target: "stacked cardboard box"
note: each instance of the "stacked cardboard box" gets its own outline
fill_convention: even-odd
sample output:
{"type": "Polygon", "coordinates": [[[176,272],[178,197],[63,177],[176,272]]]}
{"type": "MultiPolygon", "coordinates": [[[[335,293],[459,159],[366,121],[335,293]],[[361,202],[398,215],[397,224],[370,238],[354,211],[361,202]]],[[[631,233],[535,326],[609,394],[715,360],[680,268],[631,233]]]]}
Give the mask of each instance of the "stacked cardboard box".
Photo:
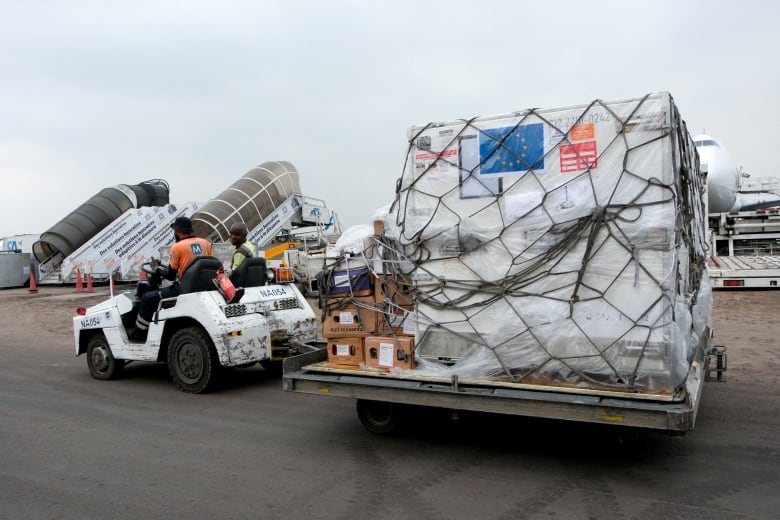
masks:
{"type": "Polygon", "coordinates": [[[324,298],[323,315],[323,337],[328,338],[363,337],[375,333],[377,328],[378,309],[372,296],[351,296],[344,294],[335,297],[331,296],[324,298]]]}
{"type": "Polygon", "coordinates": [[[413,351],[415,330],[410,314],[413,308],[412,283],[410,277],[383,273],[381,258],[376,257],[375,240],[373,236],[370,242],[360,254],[331,258],[320,276],[320,302],[323,320],[322,329],[323,335],[328,341],[328,364],[337,367],[368,367],[382,370],[411,368],[415,365],[413,351]]]}
{"type": "Polygon", "coordinates": [[[328,361],[330,365],[337,366],[358,367],[365,359],[365,355],[363,349],[363,338],[329,338],[327,343],[328,355],[328,361]]]}
{"type": "Polygon", "coordinates": [[[379,334],[396,336],[413,335],[416,331],[413,317],[414,287],[411,278],[407,275],[378,274],[375,289],[376,302],[380,311],[378,329],[379,334]]]}
{"type": "Polygon", "coordinates": [[[413,348],[414,342],[413,337],[405,336],[401,337],[397,336],[392,337],[374,336],[370,336],[364,339],[365,345],[365,362],[366,366],[380,369],[389,369],[393,368],[408,369],[414,368],[414,363],[413,348]]]}
{"type": "Polygon", "coordinates": [[[322,310],[322,332],[328,343],[328,364],[339,367],[357,367],[365,362],[363,338],[377,331],[377,311],[374,295],[374,277],[369,269],[365,260],[344,255],[327,258],[324,270],[318,276],[318,286],[320,290],[320,306],[322,310]]]}

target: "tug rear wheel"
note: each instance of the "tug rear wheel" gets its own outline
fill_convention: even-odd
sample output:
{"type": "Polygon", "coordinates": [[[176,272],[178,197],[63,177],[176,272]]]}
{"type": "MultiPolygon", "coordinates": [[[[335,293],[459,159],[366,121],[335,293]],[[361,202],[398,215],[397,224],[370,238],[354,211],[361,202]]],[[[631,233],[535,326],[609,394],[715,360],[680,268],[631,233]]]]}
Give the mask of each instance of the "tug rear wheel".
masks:
{"type": "Polygon", "coordinates": [[[220,366],[218,357],[212,341],[206,332],[198,327],[188,327],[178,331],[173,335],[168,350],[168,365],[170,373],[174,382],[182,391],[190,393],[201,393],[206,392],[214,386],[220,366]]]}

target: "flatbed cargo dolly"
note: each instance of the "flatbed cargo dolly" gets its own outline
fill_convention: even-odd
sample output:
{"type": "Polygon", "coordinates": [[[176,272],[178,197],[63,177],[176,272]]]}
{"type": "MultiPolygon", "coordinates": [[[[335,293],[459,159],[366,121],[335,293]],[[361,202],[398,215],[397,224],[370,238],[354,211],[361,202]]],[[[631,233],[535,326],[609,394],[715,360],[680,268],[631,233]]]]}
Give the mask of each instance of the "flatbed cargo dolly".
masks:
{"type": "Polygon", "coordinates": [[[386,372],[330,367],[326,364],[327,350],[321,349],[285,359],[283,366],[283,389],[287,391],[357,399],[358,416],[365,427],[375,433],[390,433],[396,425],[399,405],[431,407],[460,411],[472,411],[615,425],[664,431],[676,435],[684,434],[694,427],[710,355],[714,355],[710,334],[702,339],[685,382],[674,395],[637,394],[604,390],[580,389],[556,386],[504,383],[494,381],[407,375],[401,376],[386,372]]]}

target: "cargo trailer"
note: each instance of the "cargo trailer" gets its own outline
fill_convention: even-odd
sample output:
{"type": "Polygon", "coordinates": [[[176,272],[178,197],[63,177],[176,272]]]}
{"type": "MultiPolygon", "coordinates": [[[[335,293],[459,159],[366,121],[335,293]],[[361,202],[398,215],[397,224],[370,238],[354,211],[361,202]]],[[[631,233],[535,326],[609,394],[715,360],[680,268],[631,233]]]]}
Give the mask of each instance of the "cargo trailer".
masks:
{"type": "Polygon", "coordinates": [[[711,325],[712,295],[705,267],[707,247],[703,180],[693,142],[670,94],[663,92],[632,99],[545,110],[533,109],[499,115],[417,125],[409,130],[407,159],[393,202],[362,249],[331,260],[332,280],[346,273],[348,283],[322,287],[320,300],[326,349],[285,361],[284,390],[356,398],[360,418],[371,431],[389,431],[406,404],[626,425],[684,433],[694,427],[703,382],[713,353],[711,325]],[[373,290],[366,295],[364,271],[368,269],[373,290]]]}

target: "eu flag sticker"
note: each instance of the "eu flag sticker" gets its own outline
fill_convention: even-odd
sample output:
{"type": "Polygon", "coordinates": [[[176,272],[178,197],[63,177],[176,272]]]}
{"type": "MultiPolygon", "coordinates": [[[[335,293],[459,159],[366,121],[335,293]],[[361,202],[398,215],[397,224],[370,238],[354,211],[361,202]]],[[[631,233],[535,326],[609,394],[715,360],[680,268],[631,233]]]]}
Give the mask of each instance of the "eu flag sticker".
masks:
{"type": "Polygon", "coordinates": [[[512,173],[521,172],[533,169],[538,170],[544,169],[544,123],[534,123],[532,124],[482,130],[479,137],[480,169],[480,174],[512,173]]]}

